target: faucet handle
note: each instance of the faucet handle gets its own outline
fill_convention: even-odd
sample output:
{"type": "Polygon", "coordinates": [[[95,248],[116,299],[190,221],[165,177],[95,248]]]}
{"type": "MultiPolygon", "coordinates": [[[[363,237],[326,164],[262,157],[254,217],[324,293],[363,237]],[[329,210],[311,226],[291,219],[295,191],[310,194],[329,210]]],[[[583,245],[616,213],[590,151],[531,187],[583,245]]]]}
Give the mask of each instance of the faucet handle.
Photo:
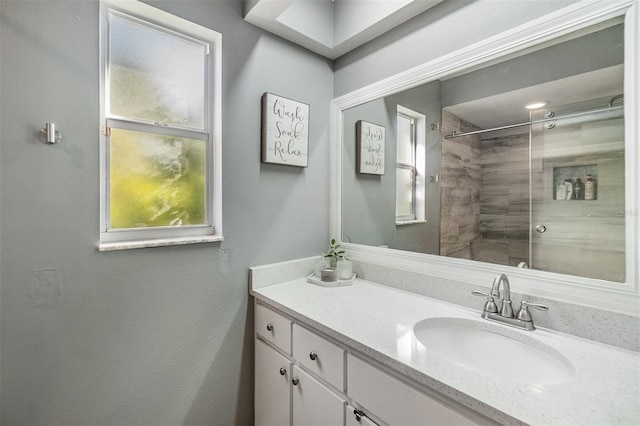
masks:
{"type": "Polygon", "coordinates": [[[487,297],[487,300],[484,306],[484,311],[492,313],[497,313],[498,309],[493,297],[491,294],[485,293],[478,291],[474,290],[473,289],[472,294],[476,296],[483,296],[487,297]]]}
{"type": "Polygon", "coordinates": [[[544,311],[548,311],[549,310],[548,306],[542,304],[538,304],[525,301],[527,300],[522,300],[521,305],[521,307],[529,307],[540,310],[544,311]]]}
{"type": "Polygon", "coordinates": [[[548,311],[550,309],[545,305],[528,302],[522,299],[520,310],[517,312],[516,318],[522,321],[531,322],[532,318],[530,313],[528,309],[529,307],[540,310],[544,311],[548,311]]]}

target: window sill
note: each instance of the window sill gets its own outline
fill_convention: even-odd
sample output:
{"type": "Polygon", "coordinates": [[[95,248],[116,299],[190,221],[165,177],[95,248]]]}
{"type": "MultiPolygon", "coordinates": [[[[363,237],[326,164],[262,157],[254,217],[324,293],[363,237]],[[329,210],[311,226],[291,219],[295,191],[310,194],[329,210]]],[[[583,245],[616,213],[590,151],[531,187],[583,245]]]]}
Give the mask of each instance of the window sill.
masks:
{"type": "Polygon", "coordinates": [[[427,220],[410,220],[406,221],[396,222],[396,226],[410,225],[415,224],[420,224],[427,223],[427,220]]]}
{"type": "Polygon", "coordinates": [[[223,235],[210,235],[212,236],[192,237],[169,238],[134,241],[100,243],[98,246],[98,250],[102,252],[107,251],[112,251],[133,249],[157,247],[192,244],[219,242],[224,240],[223,235]]]}

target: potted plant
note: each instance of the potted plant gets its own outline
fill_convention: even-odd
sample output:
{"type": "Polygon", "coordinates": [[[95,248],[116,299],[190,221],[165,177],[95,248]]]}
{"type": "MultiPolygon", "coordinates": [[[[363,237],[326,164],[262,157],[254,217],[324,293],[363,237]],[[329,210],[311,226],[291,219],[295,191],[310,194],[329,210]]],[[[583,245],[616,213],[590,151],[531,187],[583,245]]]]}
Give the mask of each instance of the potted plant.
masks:
{"type": "Polygon", "coordinates": [[[342,249],[340,244],[337,244],[335,238],[330,240],[330,245],[329,249],[326,254],[323,255],[325,259],[329,261],[329,266],[333,267],[337,267],[337,262],[343,259],[346,252],[342,249]]]}
{"type": "Polygon", "coordinates": [[[325,260],[329,260],[330,267],[336,267],[339,280],[350,280],[353,276],[353,269],[352,262],[346,258],[344,249],[342,249],[341,245],[337,243],[335,239],[331,239],[329,250],[324,256],[325,260]]]}

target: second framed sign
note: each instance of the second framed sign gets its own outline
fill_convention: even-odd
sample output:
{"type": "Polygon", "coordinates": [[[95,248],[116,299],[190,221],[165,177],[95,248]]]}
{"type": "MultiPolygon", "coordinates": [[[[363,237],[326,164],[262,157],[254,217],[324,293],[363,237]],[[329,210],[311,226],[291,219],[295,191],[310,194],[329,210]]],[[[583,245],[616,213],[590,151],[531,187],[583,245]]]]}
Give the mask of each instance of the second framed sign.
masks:
{"type": "Polygon", "coordinates": [[[356,121],[356,169],[358,173],[367,174],[384,175],[385,171],[385,127],[370,123],[363,120],[356,121]]]}

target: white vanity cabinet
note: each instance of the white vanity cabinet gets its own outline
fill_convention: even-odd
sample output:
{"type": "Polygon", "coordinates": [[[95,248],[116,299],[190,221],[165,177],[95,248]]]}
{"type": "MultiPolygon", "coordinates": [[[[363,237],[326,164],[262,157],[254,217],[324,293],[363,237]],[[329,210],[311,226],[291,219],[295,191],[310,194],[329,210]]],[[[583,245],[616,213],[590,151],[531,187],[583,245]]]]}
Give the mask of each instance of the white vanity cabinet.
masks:
{"type": "Polygon", "coordinates": [[[296,324],[280,314],[263,305],[256,304],[255,325],[256,332],[255,347],[255,425],[297,425],[340,426],[344,425],[346,399],[332,389],[326,384],[330,384],[340,391],[344,390],[344,350],[296,324]]]}
{"type": "Polygon", "coordinates": [[[347,358],[347,379],[349,396],[366,408],[378,418],[390,425],[436,425],[440,426],[453,425],[471,425],[476,424],[452,408],[406,384],[357,357],[349,354],[347,358]]]}
{"type": "Polygon", "coordinates": [[[255,425],[314,425],[331,426],[354,425],[470,425],[481,423],[482,419],[476,419],[478,423],[471,421],[477,416],[451,402],[446,404],[375,366],[332,341],[260,303],[256,303],[255,382],[255,425]]]}

